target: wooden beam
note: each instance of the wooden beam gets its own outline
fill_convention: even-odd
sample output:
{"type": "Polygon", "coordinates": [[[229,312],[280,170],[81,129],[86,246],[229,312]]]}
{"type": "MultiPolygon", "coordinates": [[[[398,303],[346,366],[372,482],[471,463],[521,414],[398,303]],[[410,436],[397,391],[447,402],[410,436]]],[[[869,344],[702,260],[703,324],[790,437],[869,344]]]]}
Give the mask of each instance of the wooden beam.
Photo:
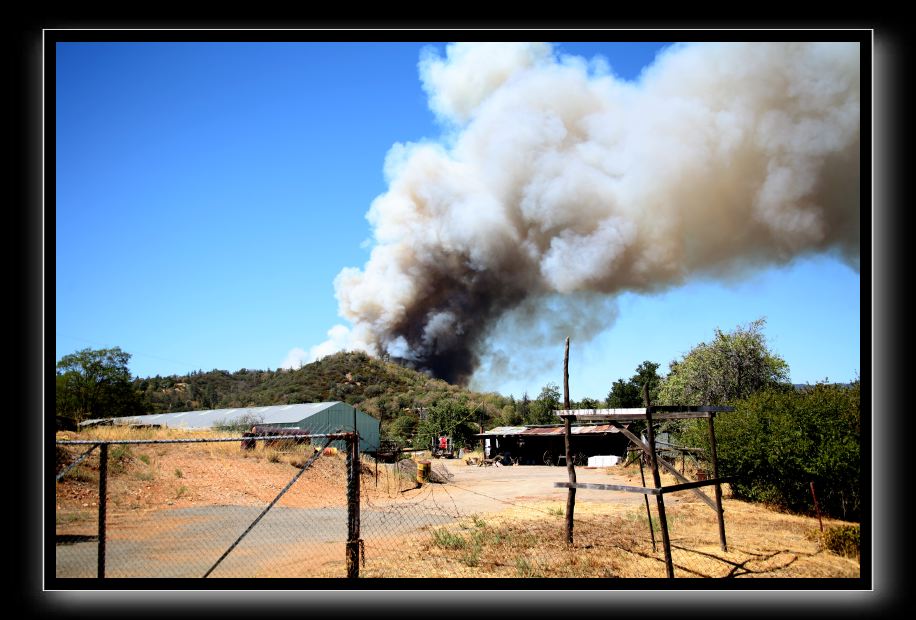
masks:
{"type": "Polygon", "coordinates": [[[568,488],[601,490],[618,491],[640,493],[646,495],[653,495],[666,494],[688,490],[698,487],[724,483],[734,480],[734,477],[725,477],[717,479],[711,479],[703,481],[698,481],[681,484],[665,486],[657,488],[601,483],[583,483],[555,482],[553,487],[560,488],[568,488]]]}
{"type": "MultiPolygon", "coordinates": [[[[625,422],[642,421],[647,419],[645,412],[625,413],[618,412],[612,413],[605,413],[600,410],[555,410],[554,412],[559,418],[564,419],[570,418],[579,421],[614,421],[625,422]]],[[[663,413],[653,414],[653,418],[657,421],[662,420],[687,419],[707,418],[711,412],[661,412],[663,413]]]]}
{"type": "Polygon", "coordinates": [[[560,488],[585,489],[602,490],[617,491],[638,493],[646,495],[657,495],[662,492],[659,488],[643,487],[624,485],[597,483],[585,483],[555,482],[553,487],[560,488]]]}
{"type": "Polygon", "coordinates": [[[663,486],[661,492],[665,494],[687,490],[691,490],[703,486],[709,486],[732,481],[735,478],[730,476],[728,477],[718,478],[684,483],[675,485],[663,486]]]}
{"type": "Polygon", "coordinates": [[[734,407],[722,406],[698,406],[676,405],[657,406],[653,405],[648,407],[591,409],[579,409],[573,410],[567,407],[562,410],[554,410],[554,414],[561,418],[570,417],[577,420],[605,420],[628,421],[639,421],[647,419],[647,413],[651,413],[653,419],[658,420],[702,418],[708,417],[712,413],[734,411],[734,407]]]}

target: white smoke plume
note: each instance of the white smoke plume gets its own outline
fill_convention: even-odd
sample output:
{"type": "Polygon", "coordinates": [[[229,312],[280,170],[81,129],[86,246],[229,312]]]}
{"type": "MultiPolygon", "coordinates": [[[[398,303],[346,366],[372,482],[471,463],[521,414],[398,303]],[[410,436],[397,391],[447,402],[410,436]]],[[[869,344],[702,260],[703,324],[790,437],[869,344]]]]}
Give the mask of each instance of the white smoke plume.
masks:
{"type": "MultiPolygon", "coordinates": [[[[347,336],[352,347],[400,358],[447,380],[466,383],[477,366],[493,327],[510,311],[533,324],[546,312],[555,324],[567,324],[539,300],[565,296],[594,306],[622,291],[651,292],[678,285],[695,276],[733,277],[749,269],[788,262],[804,254],[833,252],[859,269],[859,211],[860,57],[858,43],[681,43],[666,49],[635,83],[618,79],[604,65],[558,54],[548,43],[458,43],[447,46],[445,58],[426,51],[418,67],[431,107],[447,131],[442,143],[395,144],[384,163],[389,189],[373,201],[367,217],[374,231],[374,244],[365,267],[343,269],[334,282],[341,315],[353,325],[347,336]]],[[[581,331],[596,314],[585,309],[567,322],[581,331]]]]}

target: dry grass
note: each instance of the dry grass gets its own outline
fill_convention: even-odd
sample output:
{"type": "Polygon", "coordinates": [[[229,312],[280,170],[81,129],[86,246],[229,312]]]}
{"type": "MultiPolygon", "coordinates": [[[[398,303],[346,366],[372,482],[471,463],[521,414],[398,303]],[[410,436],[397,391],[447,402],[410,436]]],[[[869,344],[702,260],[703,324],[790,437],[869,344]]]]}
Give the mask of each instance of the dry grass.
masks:
{"type": "MultiPolygon", "coordinates": [[[[644,507],[635,508],[632,504],[585,502],[577,504],[573,546],[566,546],[563,510],[554,502],[543,502],[459,521],[454,525],[429,528],[426,533],[401,541],[395,555],[373,546],[360,575],[371,577],[572,577],[665,578],[666,573],[660,535],[656,533],[657,549],[653,549],[644,507]]],[[[688,500],[673,503],[667,510],[675,577],[738,577],[859,577],[859,561],[830,553],[807,534],[817,519],[773,512],[754,504],[732,500],[725,501],[728,552],[720,549],[716,517],[705,504],[688,500]]],[[[653,519],[657,529],[657,516],[653,505],[653,519]]]]}

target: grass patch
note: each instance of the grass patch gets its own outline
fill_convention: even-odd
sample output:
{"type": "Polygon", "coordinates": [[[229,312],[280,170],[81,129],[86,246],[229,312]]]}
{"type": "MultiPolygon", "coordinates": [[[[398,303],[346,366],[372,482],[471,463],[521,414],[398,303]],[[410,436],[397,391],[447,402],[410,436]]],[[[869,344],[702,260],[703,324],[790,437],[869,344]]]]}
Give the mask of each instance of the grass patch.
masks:
{"type": "Polygon", "coordinates": [[[76,511],[74,512],[58,512],[56,515],[56,525],[60,526],[83,522],[88,522],[96,520],[98,516],[98,512],[84,511],[76,511]]]}
{"type": "Polygon", "coordinates": [[[122,444],[109,445],[108,464],[108,470],[110,474],[115,475],[121,474],[125,472],[129,464],[134,457],[130,445],[122,444]]]}
{"type": "Polygon", "coordinates": [[[464,549],[468,546],[468,542],[462,535],[454,533],[445,528],[437,528],[432,531],[433,543],[437,546],[446,549],[464,549]]]}
{"type": "Polygon", "coordinates": [[[515,558],[515,566],[518,577],[525,578],[535,578],[544,576],[539,571],[534,568],[527,558],[520,556],[515,558]]]}
{"type": "Polygon", "coordinates": [[[562,508],[552,507],[548,507],[547,512],[552,515],[558,517],[565,517],[565,510],[562,508]]]}
{"type": "Polygon", "coordinates": [[[188,490],[187,486],[182,485],[176,489],[175,499],[179,499],[186,494],[187,494],[188,490]]]}
{"type": "Polygon", "coordinates": [[[176,478],[184,478],[182,477],[184,476],[182,471],[180,468],[176,468],[174,474],[176,478]]]}
{"type": "Polygon", "coordinates": [[[81,464],[70,470],[61,478],[61,482],[66,481],[70,481],[90,483],[97,486],[99,479],[98,472],[92,470],[81,464]]]}

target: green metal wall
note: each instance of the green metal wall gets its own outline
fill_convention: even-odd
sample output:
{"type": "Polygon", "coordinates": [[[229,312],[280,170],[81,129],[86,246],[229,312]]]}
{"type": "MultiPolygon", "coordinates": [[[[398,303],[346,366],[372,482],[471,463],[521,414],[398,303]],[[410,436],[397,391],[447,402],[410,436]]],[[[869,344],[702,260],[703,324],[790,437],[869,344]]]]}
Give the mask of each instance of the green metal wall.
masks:
{"type": "MultiPolygon", "coordinates": [[[[380,438],[380,422],[371,416],[343,402],[338,402],[333,405],[313,415],[294,423],[278,424],[274,426],[286,428],[297,428],[317,434],[352,431],[354,423],[354,412],[356,416],[356,424],[360,439],[360,452],[373,452],[378,450],[380,438]]],[[[345,450],[345,441],[339,440],[331,443],[330,446],[345,450]]]]}

